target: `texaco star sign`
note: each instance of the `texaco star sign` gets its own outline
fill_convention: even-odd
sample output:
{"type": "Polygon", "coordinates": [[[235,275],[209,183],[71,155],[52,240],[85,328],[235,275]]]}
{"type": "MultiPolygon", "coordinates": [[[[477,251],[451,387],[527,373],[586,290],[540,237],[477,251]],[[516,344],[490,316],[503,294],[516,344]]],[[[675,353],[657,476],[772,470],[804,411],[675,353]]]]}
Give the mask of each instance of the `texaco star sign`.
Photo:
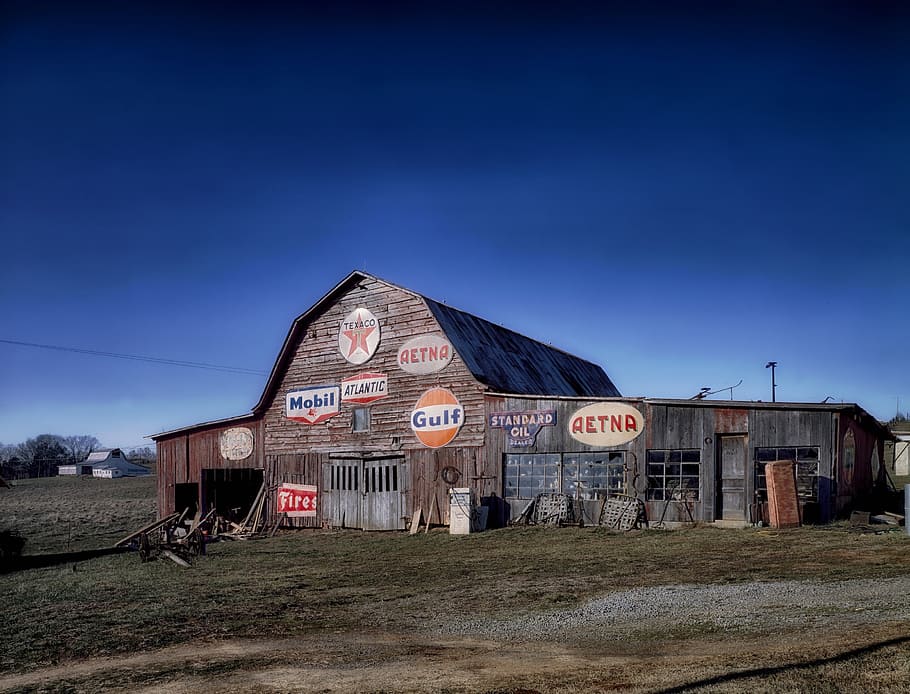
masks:
{"type": "Polygon", "coordinates": [[[343,357],[349,362],[355,364],[361,364],[369,360],[377,349],[380,339],[380,328],[378,320],[367,308],[357,308],[348,315],[341,323],[339,334],[339,349],[343,357]]]}

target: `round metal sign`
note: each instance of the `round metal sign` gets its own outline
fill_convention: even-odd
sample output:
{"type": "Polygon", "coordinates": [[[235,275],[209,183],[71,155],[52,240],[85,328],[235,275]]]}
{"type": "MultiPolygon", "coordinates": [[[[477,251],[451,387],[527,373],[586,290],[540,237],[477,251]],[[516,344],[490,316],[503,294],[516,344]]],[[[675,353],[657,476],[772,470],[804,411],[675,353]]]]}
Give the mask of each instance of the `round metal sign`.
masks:
{"type": "Polygon", "coordinates": [[[341,323],[339,331],[339,351],[348,362],[355,364],[361,364],[369,360],[376,351],[380,341],[380,327],[378,319],[366,308],[357,308],[348,315],[341,323]]]}
{"type": "Polygon", "coordinates": [[[428,389],[417,402],[411,414],[411,427],[418,439],[426,446],[432,448],[438,448],[444,446],[454,439],[463,423],[464,411],[458,400],[452,392],[444,388],[437,388],[428,389]]]}
{"type": "Polygon", "coordinates": [[[253,433],[249,428],[243,427],[235,427],[222,432],[220,439],[220,449],[222,457],[227,460],[242,460],[250,456],[253,451],[253,433]]]}

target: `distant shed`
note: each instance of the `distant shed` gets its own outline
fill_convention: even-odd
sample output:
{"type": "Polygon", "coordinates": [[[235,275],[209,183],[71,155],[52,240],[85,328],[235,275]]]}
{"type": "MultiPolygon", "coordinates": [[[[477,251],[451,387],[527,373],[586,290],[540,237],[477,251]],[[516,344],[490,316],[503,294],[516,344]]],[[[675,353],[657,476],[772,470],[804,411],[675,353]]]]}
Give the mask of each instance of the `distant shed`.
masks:
{"type": "Polygon", "coordinates": [[[269,519],[276,519],[278,484],[315,486],[317,506],[291,521],[298,525],[401,530],[418,511],[448,523],[449,489],[468,486],[489,507],[493,526],[516,518],[538,493],[558,492],[572,497],[582,520],[594,521],[605,494],[632,494],[645,502],[650,518],[744,524],[762,519],[765,462],[790,458],[796,462],[804,517],[825,521],[845,512],[882,481],[880,462],[888,432],[858,405],[775,403],[623,398],[601,366],[370,275],[355,271],[293,322],[259,400],[249,414],[155,434],[158,451],[158,503],[160,515],[190,507],[217,508],[222,515],[243,517],[262,483],[270,487],[269,519]]]}
{"type": "Polygon", "coordinates": [[[127,476],[144,476],[152,473],[148,468],[132,463],[123,453],[120,449],[115,448],[91,452],[84,461],[77,464],[58,466],[58,475],[90,475],[95,477],[112,478],[127,476]]]}

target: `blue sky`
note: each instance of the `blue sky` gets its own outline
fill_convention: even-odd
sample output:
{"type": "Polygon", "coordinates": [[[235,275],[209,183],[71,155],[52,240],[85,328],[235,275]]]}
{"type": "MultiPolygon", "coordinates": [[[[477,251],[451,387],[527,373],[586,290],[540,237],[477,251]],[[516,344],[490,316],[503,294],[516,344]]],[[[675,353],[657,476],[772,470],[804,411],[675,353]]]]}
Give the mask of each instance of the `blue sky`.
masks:
{"type": "MultiPolygon", "coordinates": [[[[744,11],[719,3],[510,5],[382,4],[315,5],[7,2],[0,37],[0,221],[3,281],[0,285],[0,339],[235,366],[268,372],[291,322],[354,268],[366,271],[600,363],[626,396],[682,397],[734,385],[737,399],[770,399],[769,359],[778,361],[778,401],[856,401],[881,419],[910,408],[908,296],[910,249],[910,14],[894,3],[756,5],[744,11]]],[[[12,444],[41,433],[96,434],[106,445],[137,446],[150,433],[250,411],[266,377],[192,369],[0,343],[0,441],[12,444]]]]}

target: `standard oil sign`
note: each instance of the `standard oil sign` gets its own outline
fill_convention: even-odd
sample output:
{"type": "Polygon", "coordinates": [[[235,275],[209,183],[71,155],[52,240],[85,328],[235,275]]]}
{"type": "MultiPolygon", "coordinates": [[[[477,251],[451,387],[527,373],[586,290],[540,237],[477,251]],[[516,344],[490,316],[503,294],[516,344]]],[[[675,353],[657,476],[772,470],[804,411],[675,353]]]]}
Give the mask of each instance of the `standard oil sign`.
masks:
{"type": "Polygon", "coordinates": [[[625,403],[603,402],[589,405],[578,410],[570,417],[568,424],[569,433],[573,438],[586,445],[597,447],[606,447],[624,444],[634,439],[644,430],[644,418],[639,410],[625,403]]]}

